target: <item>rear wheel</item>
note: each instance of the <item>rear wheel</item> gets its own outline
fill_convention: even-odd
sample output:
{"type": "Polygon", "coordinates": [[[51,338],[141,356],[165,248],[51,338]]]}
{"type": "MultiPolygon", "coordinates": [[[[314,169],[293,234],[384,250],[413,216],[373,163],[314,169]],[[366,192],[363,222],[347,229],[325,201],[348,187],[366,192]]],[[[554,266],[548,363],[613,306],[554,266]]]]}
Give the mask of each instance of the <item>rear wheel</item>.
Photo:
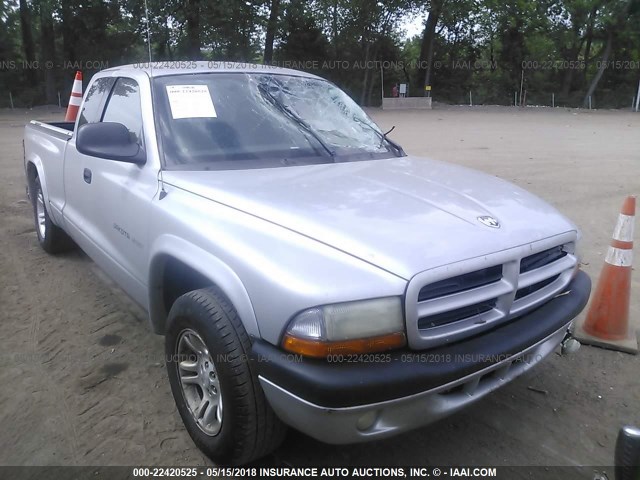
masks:
{"type": "Polygon", "coordinates": [[[31,197],[33,206],[36,231],[39,243],[44,250],[51,254],[59,253],[70,250],[74,247],[74,243],[66,233],[52,222],[47,210],[39,177],[36,175],[32,182],[31,197]]]}
{"type": "Polygon", "coordinates": [[[216,287],[188,292],[176,300],[170,311],[165,339],[166,362],[172,391],[179,412],[187,430],[196,445],[216,463],[235,465],[246,463],[266,455],[275,449],[284,438],[287,429],[269,406],[260,385],[254,366],[248,357],[251,347],[251,342],[235,310],[223,294],[216,287]]]}

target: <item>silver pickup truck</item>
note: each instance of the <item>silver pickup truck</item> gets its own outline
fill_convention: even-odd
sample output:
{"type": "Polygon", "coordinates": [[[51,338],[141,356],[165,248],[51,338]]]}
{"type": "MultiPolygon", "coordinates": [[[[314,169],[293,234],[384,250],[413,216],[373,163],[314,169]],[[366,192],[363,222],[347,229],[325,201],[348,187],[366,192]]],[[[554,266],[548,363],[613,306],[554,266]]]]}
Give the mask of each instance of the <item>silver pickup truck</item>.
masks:
{"type": "Polygon", "coordinates": [[[287,424],[321,441],[337,444],[375,440],[428,424],[477,400],[531,368],[560,345],[571,322],[587,302],[591,286],[588,276],[579,269],[577,228],[548,204],[504,180],[458,166],[405,154],[345,93],[328,81],[299,71],[247,65],[229,65],[212,69],[205,63],[193,63],[189,69],[119,67],[102,71],[92,78],[75,123],[29,123],[25,130],[25,170],[39,243],[50,254],[78,245],[148,313],[152,331],[165,336],[167,372],[177,408],[194,443],[216,462],[239,465],[268,454],[282,441],[287,424]]]}

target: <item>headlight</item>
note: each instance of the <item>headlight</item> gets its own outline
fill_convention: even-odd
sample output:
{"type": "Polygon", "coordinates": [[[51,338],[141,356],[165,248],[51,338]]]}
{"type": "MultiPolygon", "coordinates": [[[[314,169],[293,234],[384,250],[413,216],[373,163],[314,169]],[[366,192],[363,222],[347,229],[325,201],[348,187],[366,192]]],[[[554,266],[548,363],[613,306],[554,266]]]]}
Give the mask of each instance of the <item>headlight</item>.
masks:
{"type": "Polygon", "coordinates": [[[350,302],[316,307],[302,311],[289,322],[283,340],[282,345],[285,350],[307,356],[321,358],[329,355],[377,352],[406,346],[401,300],[398,296],[350,302]]]}

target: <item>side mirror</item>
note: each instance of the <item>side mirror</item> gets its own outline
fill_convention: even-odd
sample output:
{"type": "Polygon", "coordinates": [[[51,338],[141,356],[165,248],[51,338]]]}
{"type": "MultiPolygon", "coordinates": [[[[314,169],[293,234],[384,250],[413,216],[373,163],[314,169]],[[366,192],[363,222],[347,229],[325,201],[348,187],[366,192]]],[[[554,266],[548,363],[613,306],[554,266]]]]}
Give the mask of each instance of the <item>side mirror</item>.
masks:
{"type": "Polygon", "coordinates": [[[144,164],[146,161],[146,154],[142,148],[132,139],[129,130],[122,124],[114,122],[103,122],[99,123],[90,123],[80,126],[77,133],[76,146],[78,152],[90,156],[136,164],[144,164]]]}

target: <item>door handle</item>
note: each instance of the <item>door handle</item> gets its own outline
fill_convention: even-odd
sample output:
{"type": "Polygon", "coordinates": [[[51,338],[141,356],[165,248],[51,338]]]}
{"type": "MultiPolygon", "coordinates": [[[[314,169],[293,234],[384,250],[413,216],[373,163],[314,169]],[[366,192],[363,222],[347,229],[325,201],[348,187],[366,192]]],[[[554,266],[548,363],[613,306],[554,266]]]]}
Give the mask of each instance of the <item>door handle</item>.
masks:
{"type": "Polygon", "coordinates": [[[84,181],[89,184],[91,183],[92,179],[92,173],[90,169],[86,168],[85,167],[83,174],[84,181]]]}

